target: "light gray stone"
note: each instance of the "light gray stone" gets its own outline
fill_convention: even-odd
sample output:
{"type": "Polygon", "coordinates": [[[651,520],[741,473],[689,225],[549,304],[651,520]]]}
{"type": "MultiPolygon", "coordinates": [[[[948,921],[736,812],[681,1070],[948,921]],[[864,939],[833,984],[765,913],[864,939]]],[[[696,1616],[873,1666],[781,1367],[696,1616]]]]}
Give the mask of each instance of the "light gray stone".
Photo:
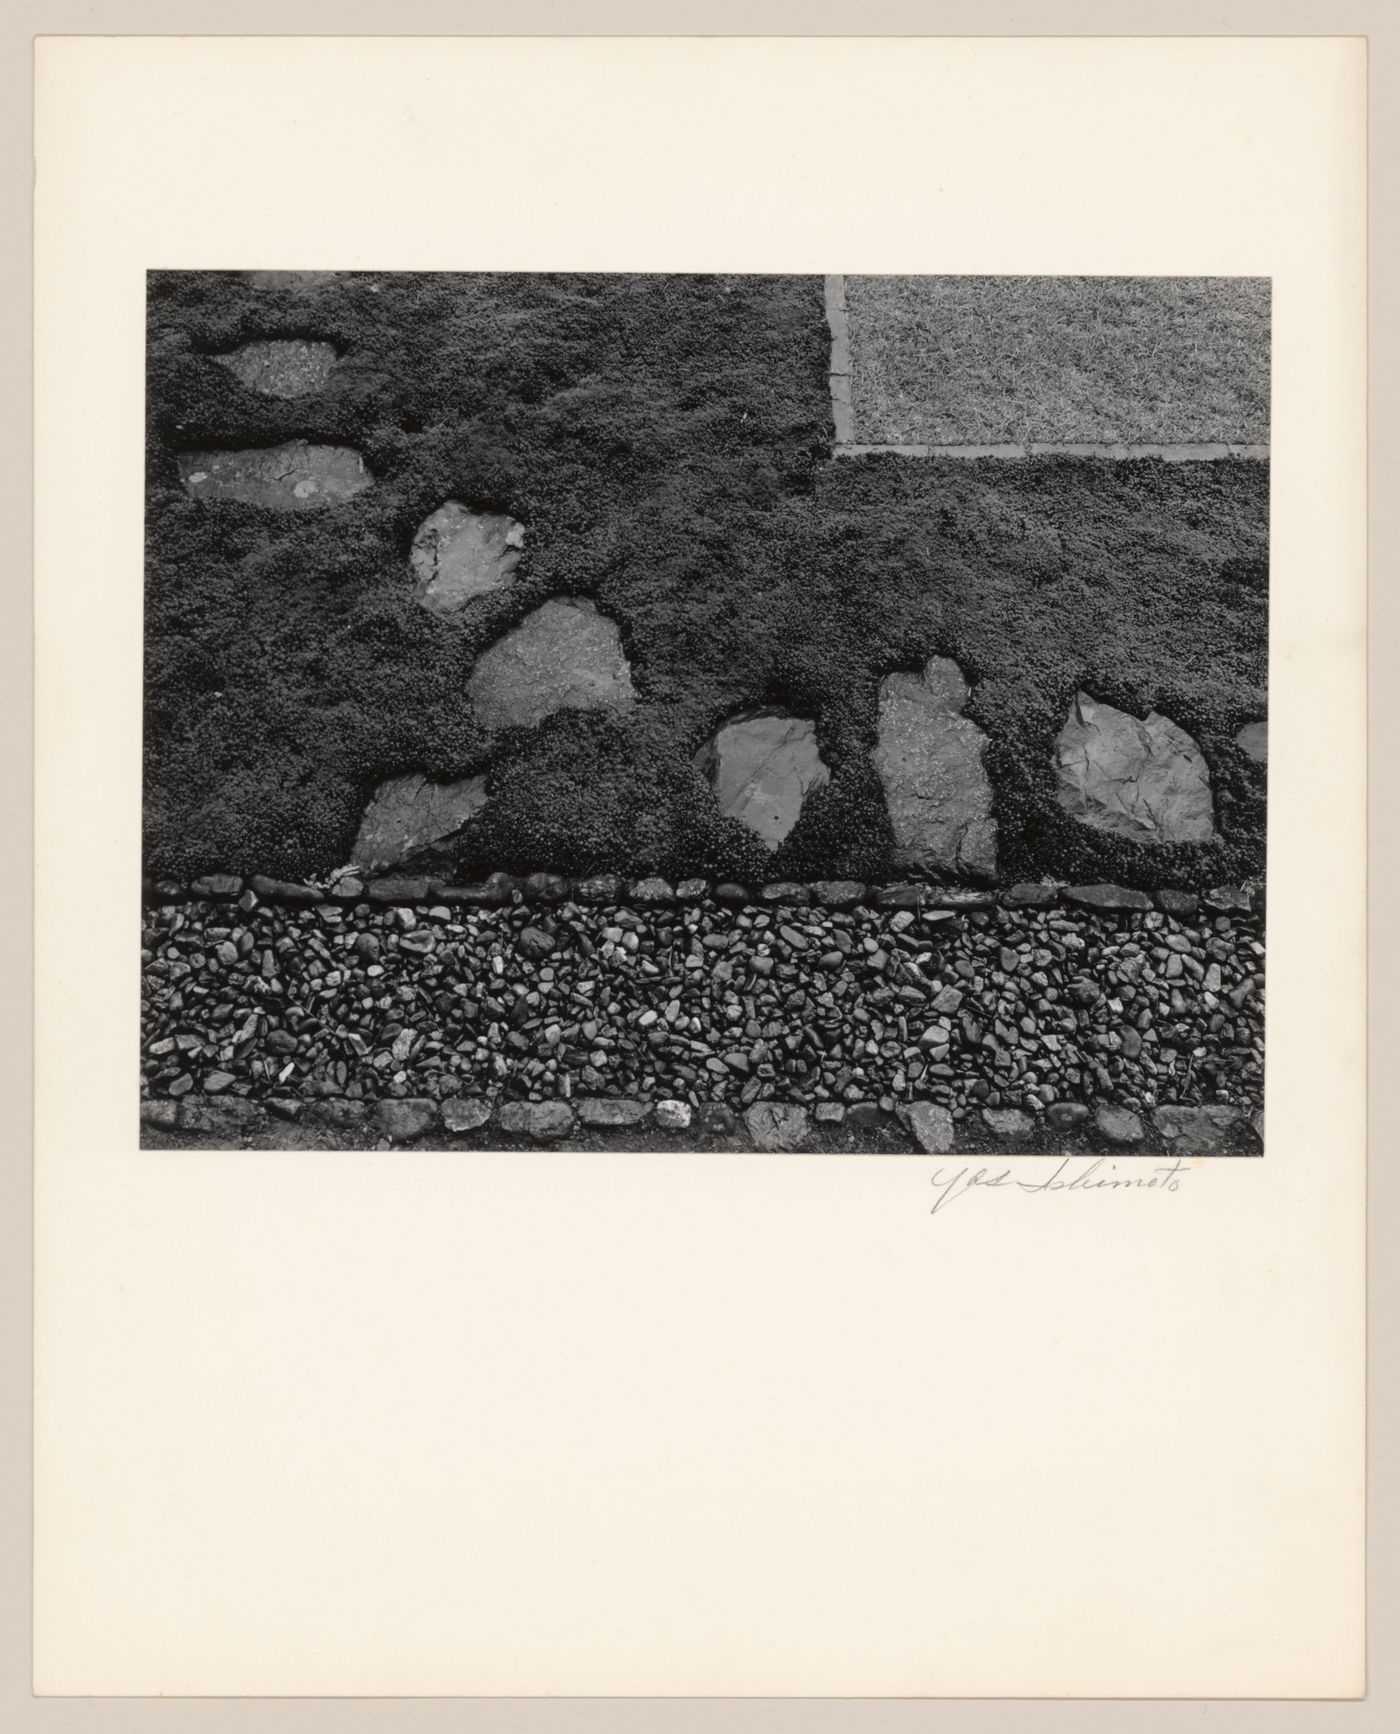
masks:
{"type": "Polygon", "coordinates": [[[1059,804],[1084,824],[1119,835],[1170,844],[1207,841],[1216,835],[1209,770],[1194,739],[1168,718],[1152,711],[1144,721],[1078,692],[1056,743],[1059,804]]]}
{"type": "Polygon", "coordinates": [[[485,1098],[456,1096],[445,1099],[441,1105],[441,1114],[444,1127],[448,1132],[459,1133],[477,1130],[489,1121],[492,1110],[492,1103],[485,1098]]]}
{"type": "Polygon", "coordinates": [[[757,1150],[769,1152],[799,1149],[808,1136],[809,1122],[807,1110],[797,1105],[777,1102],[758,1102],[746,1109],[742,1117],[757,1150]]]}
{"type": "Polygon", "coordinates": [[[813,722],[774,709],[766,708],[743,712],[728,720],[697,755],[695,763],[711,783],[720,811],[748,827],[769,850],[776,850],[798,821],[807,793],[829,782],[830,773],[819,753],[813,722]]]}
{"type": "Polygon", "coordinates": [[[1194,1155],[1216,1154],[1230,1146],[1232,1133],[1243,1117],[1240,1109],[1226,1104],[1163,1106],[1156,1109],[1153,1116],[1154,1124],[1167,1145],[1174,1153],[1194,1155]]]}
{"type": "Polygon", "coordinates": [[[319,391],[325,384],[337,358],[334,346],[328,342],[305,339],[273,339],[250,342],[229,353],[212,358],[231,373],[246,387],[261,394],[281,398],[295,398],[319,391]]]}
{"type": "Polygon", "coordinates": [[[688,1104],[674,1099],[662,1099],[655,1104],[654,1115],[657,1125],[667,1131],[683,1131],[691,1125],[692,1111],[688,1104]]]}
{"type": "Polygon", "coordinates": [[[636,1125],[646,1118],[650,1108],[648,1102],[632,1099],[604,1098],[577,1098],[575,1106],[580,1121],[585,1125],[597,1127],[628,1127],[636,1125]]]}
{"type": "Polygon", "coordinates": [[[274,447],[239,450],[219,450],[179,454],[177,461],[180,477],[187,492],[196,499],[238,501],[284,510],[302,510],[342,503],[370,486],[372,478],[359,452],[349,447],[311,443],[299,438],[274,447]]]}
{"type": "Polygon", "coordinates": [[[532,727],[559,709],[626,711],[635,704],[635,694],[616,625],[587,600],[572,598],[548,601],[479,657],[469,681],[469,695],[484,728],[532,727]]]}
{"type": "Polygon", "coordinates": [[[1263,721],[1247,723],[1235,735],[1235,742],[1251,759],[1262,764],[1267,763],[1267,723],[1263,721]]]}
{"type": "Polygon", "coordinates": [[[996,872],[996,828],[992,813],[992,790],[983,765],[986,736],[962,711],[969,693],[968,683],[953,659],[931,657],[921,674],[897,673],[884,677],[879,691],[878,744],[871,757],[882,782],[895,843],[894,860],[898,865],[936,868],[946,872],[985,877],[996,872]]]}
{"type": "Polygon", "coordinates": [[[1095,1124],[1100,1134],[1111,1143],[1123,1146],[1135,1145],[1141,1142],[1146,1132],[1139,1116],[1131,1110],[1106,1105],[1098,1108],[1095,1115],[1095,1124]]]}
{"type": "Polygon", "coordinates": [[[1013,1109],[983,1109],[982,1119],[995,1138],[1005,1142],[1024,1142],[1033,1135],[1034,1123],[1030,1115],[1021,1110],[1013,1109]]]}
{"type": "Polygon", "coordinates": [[[915,1101],[910,1104],[907,1111],[910,1128],[921,1150],[928,1154],[949,1154],[954,1148],[954,1125],[951,1114],[946,1108],[926,1101],[915,1101]]]}
{"type": "Polygon", "coordinates": [[[421,1136],[436,1124],[438,1111],[436,1103],[429,1098],[385,1098],[376,1104],[374,1114],[377,1127],[394,1141],[405,1141],[421,1136]]]}
{"type": "Polygon", "coordinates": [[[441,616],[454,615],[474,599],[509,585],[524,542],[524,526],[506,514],[474,512],[454,499],[443,504],[426,519],[417,532],[409,555],[416,600],[426,609],[441,616]]]}
{"type": "Polygon", "coordinates": [[[352,853],[353,865],[372,873],[400,863],[429,846],[442,843],[460,833],[480,812],[486,803],[486,778],[477,776],[446,784],[433,784],[417,773],[394,778],[380,785],[367,808],[352,853]]]}
{"type": "Polygon", "coordinates": [[[498,1113],[498,1120],[502,1130],[509,1133],[544,1139],[563,1137],[573,1126],[573,1112],[566,1103],[558,1101],[536,1103],[514,1101],[501,1104],[498,1113]]]}

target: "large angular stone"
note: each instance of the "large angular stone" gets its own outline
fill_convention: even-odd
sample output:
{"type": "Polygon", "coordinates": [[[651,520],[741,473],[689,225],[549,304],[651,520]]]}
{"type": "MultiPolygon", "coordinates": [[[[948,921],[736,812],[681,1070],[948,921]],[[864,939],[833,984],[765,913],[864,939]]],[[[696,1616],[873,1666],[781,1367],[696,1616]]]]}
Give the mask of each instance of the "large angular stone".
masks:
{"type": "Polygon", "coordinates": [[[1094,828],[1137,839],[1170,844],[1208,841],[1216,834],[1209,772],[1195,740],[1168,718],[1152,711],[1145,722],[1078,692],[1056,743],[1059,803],[1078,820],[1094,828]]]}
{"type": "Polygon", "coordinates": [[[768,708],[744,712],[726,722],[696,756],[695,763],[711,783],[720,811],[751,829],[769,850],[776,850],[798,821],[807,793],[829,781],[830,772],[820,756],[813,722],[768,708]]]}
{"type": "Polygon", "coordinates": [[[299,439],[273,447],[242,450],[219,450],[180,454],[177,459],[181,480],[187,492],[197,499],[226,500],[262,505],[281,510],[302,510],[342,503],[370,486],[372,478],[359,452],[349,447],[315,444],[299,439]]]}
{"type": "Polygon", "coordinates": [[[328,342],[297,338],[252,341],[227,354],[212,357],[245,386],[262,394],[282,398],[293,398],[314,393],[323,387],[337,358],[334,346],[328,342]]]}
{"type": "Polygon", "coordinates": [[[472,599],[505,587],[510,581],[524,541],[523,526],[507,514],[473,512],[458,501],[446,501],[421,524],[409,553],[416,600],[429,611],[444,616],[456,614],[472,599]]]}
{"type": "Polygon", "coordinates": [[[798,1150],[807,1138],[809,1123],[806,1109],[794,1104],[774,1102],[758,1102],[745,1110],[743,1118],[756,1150],[768,1152],[784,1152],[798,1150]]]}
{"type": "Polygon", "coordinates": [[[367,808],[352,853],[353,864],[371,873],[400,863],[429,846],[444,842],[458,833],[485,807],[486,779],[482,775],[444,784],[433,784],[417,773],[394,778],[380,785],[367,808]]]}
{"type": "Polygon", "coordinates": [[[479,657],[469,681],[469,693],[480,721],[487,729],[534,726],[554,712],[565,709],[625,711],[636,703],[631,677],[616,625],[586,600],[573,598],[549,600],[479,657]]]}
{"type": "Polygon", "coordinates": [[[996,828],[992,813],[992,791],[982,761],[987,738],[973,722],[961,715],[970,688],[954,660],[936,657],[929,660],[921,674],[894,673],[880,682],[878,744],[871,756],[883,784],[894,838],[896,864],[985,877],[996,872],[996,828]]]}
{"type": "Polygon", "coordinates": [[[1267,724],[1264,720],[1244,724],[1235,736],[1236,744],[1254,761],[1262,764],[1267,762],[1267,724]]]}

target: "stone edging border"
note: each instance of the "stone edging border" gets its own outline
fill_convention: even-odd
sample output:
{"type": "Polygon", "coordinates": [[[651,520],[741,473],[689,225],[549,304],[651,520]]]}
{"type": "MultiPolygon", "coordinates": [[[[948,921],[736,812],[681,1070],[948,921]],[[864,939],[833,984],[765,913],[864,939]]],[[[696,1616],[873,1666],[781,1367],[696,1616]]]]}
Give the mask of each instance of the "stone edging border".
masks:
{"type": "MultiPolygon", "coordinates": [[[[300,1121],[326,1129],[372,1133],[395,1145],[434,1135],[476,1133],[493,1126],[504,1134],[552,1144],[577,1131],[631,1131],[648,1124],[668,1135],[683,1134],[695,1126],[717,1140],[736,1137],[742,1125],[757,1152],[781,1152],[810,1148],[815,1128],[903,1126],[922,1155],[955,1154],[960,1139],[948,1108],[920,1099],[888,1109],[877,1102],[818,1104],[815,1109],[774,1099],[760,1100],[738,1114],[725,1103],[707,1103],[694,1108],[680,1100],[593,1097],[531,1101],[459,1096],[439,1101],[426,1097],[249,1099],[245,1097],[208,1096],[178,1100],[144,1098],[139,1118],[152,1131],[244,1138],[267,1130],[273,1120],[300,1121]]],[[[1166,1153],[1190,1156],[1220,1153],[1235,1131],[1247,1126],[1263,1146],[1263,1115],[1232,1106],[1167,1104],[1146,1111],[1166,1153]]],[[[1141,1149],[1148,1135],[1142,1116],[1122,1107],[1057,1104],[1047,1111],[1047,1122],[1064,1135],[1088,1137],[1092,1153],[1154,1155],[1141,1149]]],[[[974,1152],[985,1154],[988,1137],[1007,1156],[1019,1153],[1063,1157],[1071,1152],[1017,1151],[1035,1127],[1030,1115],[1018,1109],[983,1109],[979,1117],[983,1135],[974,1152]]]]}
{"type": "Polygon", "coordinates": [[[863,905],[877,909],[922,911],[941,916],[993,908],[1044,909],[1065,906],[1091,913],[1131,913],[1158,910],[1184,919],[1198,914],[1249,916],[1264,913],[1265,889],[1261,882],[1212,887],[1201,893],[1169,888],[1149,892],[1113,884],[1070,885],[1030,881],[996,889],[978,889],[909,882],[875,886],[853,881],[776,882],[757,887],[692,878],[673,885],[655,875],[629,880],[608,874],[573,880],[545,871],[519,877],[497,872],[479,884],[460,884],[430,876],[365,876],[343,872],[324,884],[285,881],[259,875],[207,874],[191,880],[142,879],[143,901],[148,905],[190,901],[241,902],[246,909],[263,902],[302,906],[367,903],[385,906],[448,905],[494,908],[523,904],[635,905],[639,907],[696,906],[709,903],[739,907],[822,907],[841,911],[863,905]]]}
{"type": "Polygon", "coordinates": [[[825,306],[832,342],[829,382],[834,428],[833,455],[851,457],[886,455],[913,458],[984,459],[1022,460],[1042,456],[1090,457],[1110,461],[1153,459],[1174,462],[1239,460],[1268,462],[1271,453],[1269,444],[1198,443],[1138,444],[1079,442],[1043,442],[976,444],[867,444],[855,442],[851,393],[852,367],[849,319],[843,274],[827,274],[824,279],[825,306]]]}

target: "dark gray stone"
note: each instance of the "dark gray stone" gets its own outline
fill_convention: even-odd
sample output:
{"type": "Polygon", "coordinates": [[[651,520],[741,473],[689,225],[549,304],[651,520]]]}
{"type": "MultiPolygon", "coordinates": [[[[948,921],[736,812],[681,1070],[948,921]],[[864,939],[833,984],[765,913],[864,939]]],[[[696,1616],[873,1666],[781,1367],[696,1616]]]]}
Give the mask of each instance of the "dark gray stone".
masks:
{"type": "Polygon", "coordinates": [[[1077,907],[1093,910],[1122,911],[1139,911],[1152,909],[1152,899],[1145,893],[1135,889],[1112,885],[1069,886],[1064,892],[1065,900],[1077,907]]]}
{"type": "Polygon", "coordinates": [[[197,897],[234,900],[238,898],[243,890],[243,880],[239,877],[222,874],[209,874],[194,880],[190,886],[190,893],[197,897]]]}
{"type": "Polygon", "coordinates": [[[1240,1108],[1222,1104],[1196,1106],[1161,1106],[1153,1114],[1154,1125],[1168,1147],[1176,1155],[1213,1155],[1230,1147],[1236,1130],[1244,1119],[1240,1108]]]}
{"type": "Polygon", "coordinates": [[[1099,1133],[1112,1144],[1123,1146],[1131,1146],[1142,1142],[1146,1132],[1141,1119],[1134,1111],[1118,1107],[1105,1105],[1099,1107],[1095,1114],[1095,1125],[1099,1133]]]}

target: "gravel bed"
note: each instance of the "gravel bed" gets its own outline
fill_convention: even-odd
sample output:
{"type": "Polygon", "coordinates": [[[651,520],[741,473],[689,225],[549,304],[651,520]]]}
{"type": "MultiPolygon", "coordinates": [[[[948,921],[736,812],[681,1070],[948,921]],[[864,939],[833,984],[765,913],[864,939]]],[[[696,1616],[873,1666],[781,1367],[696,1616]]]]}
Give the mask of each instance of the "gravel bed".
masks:
{"type": "Polygon", "coordinates": [[[1263,922],[1244,897],[1230,913],[1116,906],[1115,888],[1088,888],[1068,907],[850,908],[779,899],[807,899],[804,888],[773,888],[772,902],[725,901],[727,887],[679,902],[661,881],[630,887],[630,902],[477,902],[468,890],[427,904],[394,900],[392,885],[270,900],[235,880],[204,881],[214,894],[151,905],[143,913],[142,1118],[198,1131],[200,1103],[254,1102],[289,1121],[340,1113],[347,1129],[372,1109],[374,1127],[398,1141],[445,1130],[496,1143],[510,1137],[564,1137],[580,1126],[634,1126],[643,1114],[662,1131],[695,1135],[694,1115],[726,1110],[712,1128],[718,1139],[738,1129],[738,1116],[762,1148],[895,1120],[916,1148],[953,1130],[959,1146],[1070,1147],[1092,1118],[1109,1146],[1172,1147],[1178,1133],[1210,1142],[1209,1125],[1252,1125],[1263,1106],[1263,922]],[[787,1104],[802,1115],[800,1136],[773,1118],[787,1104]],[[1171,1113],[1210,1106],[1174,1131],[1171,1113]],[[574,1112],[582,1101],[638,1106],[574,1112]]]}

